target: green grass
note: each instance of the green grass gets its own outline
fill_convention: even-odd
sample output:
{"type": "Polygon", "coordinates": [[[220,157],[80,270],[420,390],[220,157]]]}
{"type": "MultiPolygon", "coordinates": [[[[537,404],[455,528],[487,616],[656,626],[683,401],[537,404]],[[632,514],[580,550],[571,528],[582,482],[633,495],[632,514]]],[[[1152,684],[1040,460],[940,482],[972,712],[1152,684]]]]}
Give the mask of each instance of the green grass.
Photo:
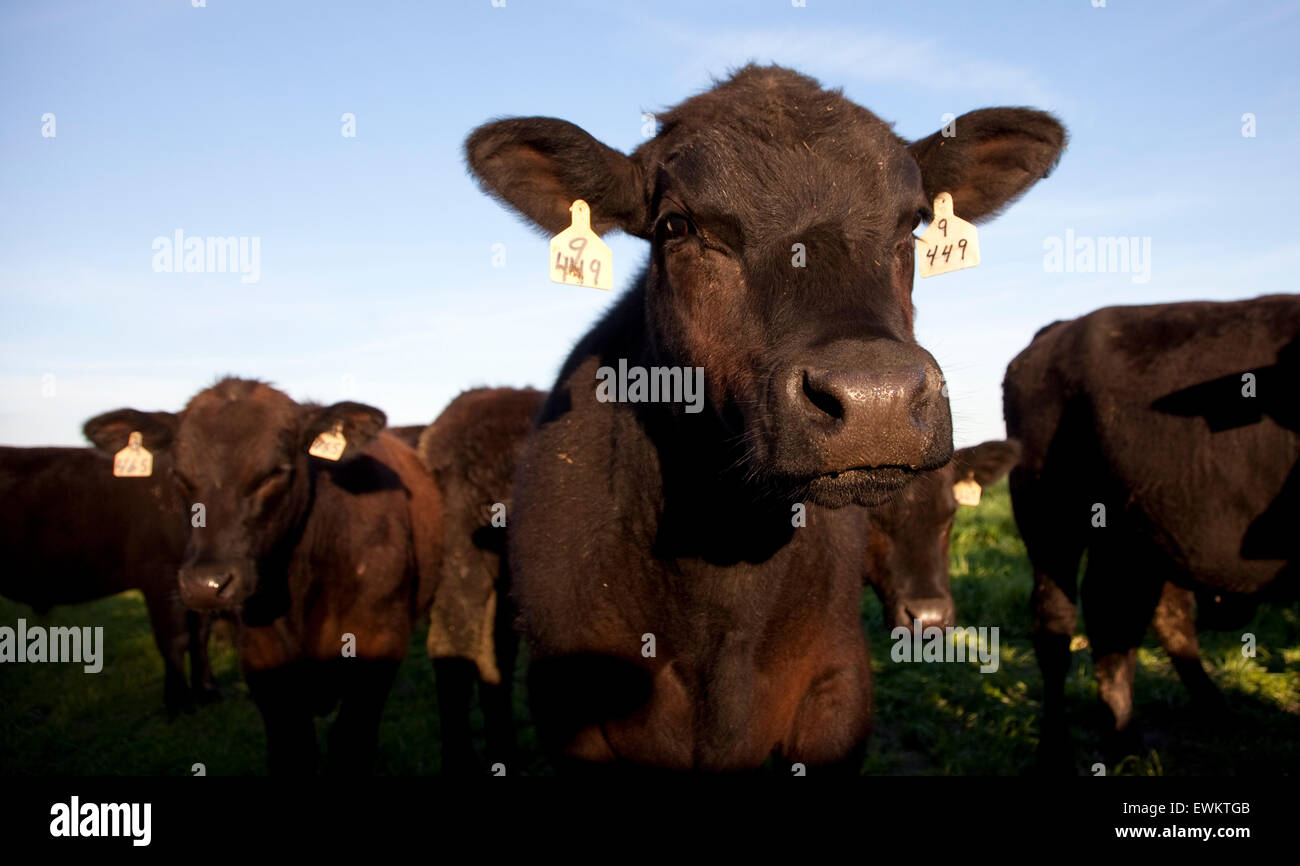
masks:
{"type": "MultiPolygon", "coordinates": [[[[260,719],[241,679],[228,632],[219,626],[211,644],[214,672],[225,699],[168,723],[162,707],[162,669],[139,593],[126,594],[36,617],[26,607],[0,599],[0,624],[13,626],[19,617],[44,625],[103,625],[106,659],[101,673],[88,675],[72,664],[7,664],[0,668],[0,773],[11,775],[90,774],[189,775],[193,764],[203,762],[209,775],[264,773],[264,740],[260,719]]],[[[864,593],[863,615],[872,648],[876,722],[864,769],[869,774],[1021,774],[1033,768],[1042,685],[1028,638],[1030,574],[1004,482],[987,491],[979,508],[961,508],[952,540],[952,574],[959,624],[999,626],[1001,663],[996,673],[981,674],[976,664],[901,664],[889,660],[890,641],[875,594],[864,593]]],[[[1164,652],[1150,638],[1140,651],[1136,691],[1137,718],[1145,734],[1144,751],[1106,769],[1109,775],[1295,774],[1300,764],[1300,606],[1264,608],[1246,629],[1258,636],[1257,658],[1242,658],[1239,633],[1201,633],[1202,654],[1230,709],[1225,717],[1210,723],[1194,711],[1164,652]]],[[[433,671],[423,652],[424,633],[418,629],[389,701],[381,730],[379,773],[420,775],[439,772],[439,736],[433,671]]],[[[1076,651],[1066,694],[1080,769],[1101,760],[1097,703],[1090,654],[1076,651]]],[[[522,762],[511,774],[548,773],[527,718],[521,663],[516,694],[522,762]]],[[[329,718],[318,721],[322,749],[329,718]]]]}

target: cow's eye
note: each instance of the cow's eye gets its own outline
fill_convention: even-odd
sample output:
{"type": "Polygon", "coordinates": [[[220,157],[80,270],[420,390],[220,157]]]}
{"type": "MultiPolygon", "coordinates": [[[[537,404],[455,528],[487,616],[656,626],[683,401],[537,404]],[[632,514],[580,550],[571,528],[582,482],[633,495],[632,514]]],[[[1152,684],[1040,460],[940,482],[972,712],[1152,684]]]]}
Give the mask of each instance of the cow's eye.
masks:
{"type": "Polygon", "coordinates": [[[172,477],[185,493],[189,493],[194,490],[194,486],[191,480],[177,469],[173,468],[171,472],[172,477]]]}
{"type": "Polygon", "coordinates": [[[661,239],[668,240],[682,238],[696,233],[696,227],[689,218],[678,213],[671,213],[662,218],[659,225],[661,239]]]}
{"type": "Polygon", "coordinates": [[[924,211],[918,210],[914,216],[912,228],[914,232],[925,218],[925,214],[924,211]]]}

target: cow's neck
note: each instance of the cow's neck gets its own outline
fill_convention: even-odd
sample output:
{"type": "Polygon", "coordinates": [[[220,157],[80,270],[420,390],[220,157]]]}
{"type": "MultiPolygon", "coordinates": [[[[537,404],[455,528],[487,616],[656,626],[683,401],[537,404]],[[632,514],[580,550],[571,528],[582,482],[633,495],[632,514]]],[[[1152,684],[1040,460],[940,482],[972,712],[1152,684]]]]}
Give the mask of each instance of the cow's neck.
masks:
{"type": "MultiPolygon", "coordinates": [[[[614,447],[623,454],[614,463],[615,471],[636,471],[648,464],[658,466],[660,487],[651,498],[658,507],[654,554],[661,559],[699,558],[716,565],[765,561],[793,540],[792,503],[779,495],[762,495],[758,487],[745,483],[734,446],[736,432],[727,430],[708,405],[699,413],[686,413],[681,404],[648,403],[610,404],[610,410],[632,412],[637,420],[632,438],[621,435],[630,431],[623,427],[614,447]]],[[[616,366],[619,358],[626,358],[628,365],[652,366],[671,363],[655,357],[645,323],[644,281],[627,293],[591,336],[599,337],[584,355],[597,354],[605,365],[616,366]]]]}

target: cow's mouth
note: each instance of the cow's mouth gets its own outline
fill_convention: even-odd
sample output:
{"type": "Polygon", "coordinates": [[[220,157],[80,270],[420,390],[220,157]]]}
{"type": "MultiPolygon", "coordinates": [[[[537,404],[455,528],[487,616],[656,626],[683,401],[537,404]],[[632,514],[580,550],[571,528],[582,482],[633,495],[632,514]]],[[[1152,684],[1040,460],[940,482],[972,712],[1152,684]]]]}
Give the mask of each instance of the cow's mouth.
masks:
{"type": "Polygon", "coordinates": [[[836,508],[851,504],[870,506],[880,505],[888,501],[917,475],[920,470],[898,466],[856,467],[823,473],[815,476],[806,482],[807,499],[824,507],[836,508]]]}

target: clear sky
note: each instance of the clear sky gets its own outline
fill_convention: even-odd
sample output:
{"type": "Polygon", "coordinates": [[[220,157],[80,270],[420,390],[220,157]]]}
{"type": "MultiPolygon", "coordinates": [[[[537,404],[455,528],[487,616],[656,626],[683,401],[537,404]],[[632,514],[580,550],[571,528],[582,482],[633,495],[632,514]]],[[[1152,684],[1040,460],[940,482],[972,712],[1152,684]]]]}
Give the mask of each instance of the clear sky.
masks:
{"type": "MultiPolygon", "coordinates": [[[[643,139],[643,113],[672,105],[749,60],[786,64],[836,86],[914,139],[940,128],[943,115],[994,105],[1029,105],[1053,111],[1068,125],[1072,141],[1056,172],[981,232],[980,267],[916,282],[918,339],[937,356],[949,379],[958,446],[1002,436],[1000,381],[1006,364],[1043,324],[1110,304],[1236,298],[1296,290],[1300,243],[1291,230],[1300,146],[1300,10],[1297,3],[1121,0],[1002,3],[728,2],[544,2],[532,0],[384,3],[193,1],[81,2],[35,0],[0,5],[0,443],[76,444],[84,418],[120,406],[173,410],[223,373],[267,378],[300,400],[358,399],[384,408],[393,423],[429,422],[459,390],[480,384],[550,385],[563,357],[615,294],[549,283],[546,240],[479,192],[463,168],[460,143],[476,124],[503,115],[554,115],[577,123],[611,146],[630,151],[643,139]],[[261,278],[245,283],[237,273],[155,273],[154,239],[184,235],[258,239],[261,278]],[[1055,239],[1138,238],[1150,247],[1149,270],[1101,273],[1055,272],[1045,264],[1055,239]],[[343,136],[343,114],[355,116],[355,137],[343,136]],[[505,266],[493,267],[495,244],[504,244],[505,266]]],[[[647,252],[644,241],[611,235],[618,283],[626,286],[647,252]]]]}

